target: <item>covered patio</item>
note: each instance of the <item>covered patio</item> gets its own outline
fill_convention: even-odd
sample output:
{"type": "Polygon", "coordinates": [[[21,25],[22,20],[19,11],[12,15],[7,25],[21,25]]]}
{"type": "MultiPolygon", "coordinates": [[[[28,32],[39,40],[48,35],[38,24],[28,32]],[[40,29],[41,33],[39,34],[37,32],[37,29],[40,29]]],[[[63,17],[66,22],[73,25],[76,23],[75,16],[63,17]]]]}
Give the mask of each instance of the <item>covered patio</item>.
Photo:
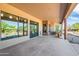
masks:
{"type": "MultiPolygon", "coordinates": [[[[0,29],[1,29],[0,32],[0,55],[5,56],[70,56],[75,55],[75,56],[79,55],[78,49],[75,48],[79,48],[76,46],[79,46],[79,45],[70,43],[67,39],[67,18],[73,10],[77,4],[75,3],[71,3],[67,4],[69,3],[63,4],[65,3],[61,4],[61,3],[56,4],[58,3],[52,4],[30,4],[32,3],[28,4],[18,4],[12,3],[14,4],[0,4],[1,5],[0,8],[1,11],[0,12],[1,13],[0,16],[0,22],[6,21],[5,22],[7,23],[8,22],[10,26],[11,25],[15,24],[16,28],[12,28],[14,29],[14,32],[10,33],[10,31],[8,31],[9,35],[5,34],[5,31],[2,30],[3,27],[1,23],[0,25],[1,26],[0,29]],[[11,23],[10,23],[7,21],[11,21],[11,23]],[[22,26],[24,27],[18,28],[21,26],[22,26]],[[56,26],[58,26],[57,28],[56,30],[56,26]],[[25,28],[26,26],[28,28],[25,28]],[[10,36],[13,35],[15,36],[10,36]],[[12,23],[14,24],[11,24],[12,23]],[[25,25],[25,27],[24,26],[25,25]]],[[[11,30],[10,28],[9,30],[11,30]]]]}

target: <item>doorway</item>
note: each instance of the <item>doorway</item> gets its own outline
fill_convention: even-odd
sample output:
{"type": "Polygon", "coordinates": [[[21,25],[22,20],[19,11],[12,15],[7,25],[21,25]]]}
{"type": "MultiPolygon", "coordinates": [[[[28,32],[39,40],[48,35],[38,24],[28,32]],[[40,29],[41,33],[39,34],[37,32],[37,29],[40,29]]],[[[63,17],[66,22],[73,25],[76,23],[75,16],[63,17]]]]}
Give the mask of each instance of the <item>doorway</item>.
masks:
{"type": "Polygon", "coordinates": [[[48,33],[47,34],[47,29],[48,21],[43,21],[43,35],[47,35],[48,33]]]}

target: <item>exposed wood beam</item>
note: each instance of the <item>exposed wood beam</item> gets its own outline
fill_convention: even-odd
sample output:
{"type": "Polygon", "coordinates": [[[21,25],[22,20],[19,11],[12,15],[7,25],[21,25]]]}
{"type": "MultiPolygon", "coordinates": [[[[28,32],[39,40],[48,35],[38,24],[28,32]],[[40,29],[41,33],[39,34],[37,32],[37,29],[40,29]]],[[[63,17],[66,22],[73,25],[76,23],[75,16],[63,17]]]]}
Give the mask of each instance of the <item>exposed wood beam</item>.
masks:
{"type": "Polygon", "coordinates": [[[68,11],[71,5],[71,3],[68,3],[66,7],[65,12],[64,11],[63,17],[60,23],[62,23],[64,19],[64,18],[68,11]]]}

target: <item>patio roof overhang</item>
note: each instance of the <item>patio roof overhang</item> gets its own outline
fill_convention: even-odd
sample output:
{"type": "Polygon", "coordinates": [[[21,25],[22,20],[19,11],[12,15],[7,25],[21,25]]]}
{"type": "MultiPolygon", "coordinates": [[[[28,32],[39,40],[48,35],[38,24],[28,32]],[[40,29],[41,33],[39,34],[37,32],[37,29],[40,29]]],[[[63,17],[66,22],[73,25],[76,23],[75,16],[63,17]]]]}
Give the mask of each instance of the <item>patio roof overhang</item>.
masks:
{"type": "Polygon", "coordinates": [[[72,4],[68,4],[66,8],[65,12],[62,19],[60,23],[62,23],[64,19],[67,19],[68,17],[76,6],[78,4],[76,3],[70,3],[72,4]]]}

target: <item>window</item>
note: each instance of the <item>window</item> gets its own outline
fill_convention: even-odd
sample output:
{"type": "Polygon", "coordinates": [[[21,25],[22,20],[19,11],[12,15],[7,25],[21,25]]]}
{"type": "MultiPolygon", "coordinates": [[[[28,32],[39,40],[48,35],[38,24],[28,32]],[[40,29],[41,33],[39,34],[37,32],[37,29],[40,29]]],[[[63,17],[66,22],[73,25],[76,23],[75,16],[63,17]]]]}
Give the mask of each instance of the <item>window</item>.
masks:
{"type": "Polygon", "coordinates": [[[16,37],[17,35],[17,22],[15,21],[10,21],[1,19],[1,30],[2,34],[1,32],[1,38],[5,38],[16,37]]]}
{"type": "Polygon", "coordinates": [[[1,18],[0,23],[0,27],[1,31],[0,29],[1,34],[0,32],[1,36],[0,34],[1,40],[4,40],[17,37],[23,36],[27,36],[28,34],[28,23],[27,19],[25,19],[21,17],[16,16],[5,12],[1,11],[1,16],[0,14],[1,18]]]}
{"type": "Polygon", "coordinates": [[[25,18],[21,18],[20,16],[19,23],[19,36],[24,36],[28,35],[28,22],[25,18]]]}
{"type": "Polygon", "coordinates": [[[17,17],[15,19],[15,16],[4,12],[2,12],[1,15],[2,15],[1,18],[1,40],[9,39],[10,38],[17,37],[18,36],[17,29],[18,28],[17,24],[18,24],[16,19],[17,17]]]}

